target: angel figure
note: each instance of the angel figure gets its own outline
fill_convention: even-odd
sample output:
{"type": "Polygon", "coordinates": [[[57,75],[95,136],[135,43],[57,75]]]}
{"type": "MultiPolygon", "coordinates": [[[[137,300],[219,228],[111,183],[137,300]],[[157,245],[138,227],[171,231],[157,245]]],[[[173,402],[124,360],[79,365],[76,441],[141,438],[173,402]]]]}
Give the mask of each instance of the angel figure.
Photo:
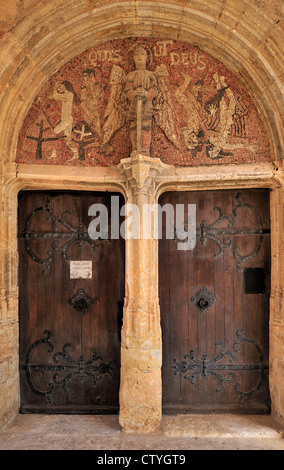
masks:
{"type": "Polygon", "coordinates": [[[151,139],[152,119],[154,117],[158,126],[160,126],[170,141],[176,145],[178,144],[173,122],[171,98],[167,86],[167,81],[168,73],[166,67],[161,65],[154,72],[147,70],[148,60],[148,52],[140,45],[135,48],[133,55],[135,70],[126,75],[122,69],[118,66],[113,67],[110,80],[111,90],[110,98],[105,113],[105,121],[103,129],[103,146],[107,146],[117,130],[127,123],[129,127],[132,150],[149,155],[151,139]]]}

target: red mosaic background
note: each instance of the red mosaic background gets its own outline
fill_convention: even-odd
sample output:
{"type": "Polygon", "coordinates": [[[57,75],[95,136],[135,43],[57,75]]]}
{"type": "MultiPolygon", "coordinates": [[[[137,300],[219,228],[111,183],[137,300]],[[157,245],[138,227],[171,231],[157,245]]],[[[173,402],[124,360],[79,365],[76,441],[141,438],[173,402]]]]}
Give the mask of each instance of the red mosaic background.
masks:
{"type": "Polygon", "coordinates": [[[103,146],[104,132],[110,105],[117,95],[111,79],[114,67],[125,75],[133,70],[132,52],[136,44],[142,44],[148,52],[150,61],[147,69],[155,72],[158,67],[164,64],[166,73],[164,79],[162,101],[166,107],[177,144],[173,144],[162,127],[153,116],[150,155],[168,164],[183,166],[190,166],[233,163],[249,163],[269,160],[269,142],[259,113],[250,95],[235,75],[226,68],[220,62],[198,48],[185,43],[158,39],[146,39],[141,38],[110,41],[86,51],[68,62],[49,79],[34,101],[24,121],[19,137],[16,161],[20,163],[101,166],[108,166],[118,164],[121,158],[128,158],[132,151],[127,122],[115,131],[107,146],[103,146]],[[95,71],[93,89],[86,85],[86,71],[95,71]],[[62,80],[69,93],[55,93],[57,85],[62,80]]]}

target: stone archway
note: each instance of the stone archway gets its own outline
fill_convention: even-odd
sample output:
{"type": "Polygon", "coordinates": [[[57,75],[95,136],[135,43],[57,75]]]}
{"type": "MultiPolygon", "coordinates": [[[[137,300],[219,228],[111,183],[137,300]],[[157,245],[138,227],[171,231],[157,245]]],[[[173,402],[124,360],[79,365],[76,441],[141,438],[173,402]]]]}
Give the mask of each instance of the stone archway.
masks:
{"type": "MultiPolygon", "coordinates": [[[[119,37],[162,37],[168,39],[182,38],[185,42],[194,43],[218,58],[239,75],[254,98],[265,120],[271,141],[272,163],[264,165],[240,166],[236,174],[235,167],[223,170],[207,167],[201,178],[197,171],[188,171],[182,174],[177,170],[162,173],[153,180],[156,197],[163,188],[198,187],[206,181],[207,188],[222,187],[269,187],[274,189],[272,197],[272,249],[271,340],[271,387],[273,414],[277,417],[283,417],[284,404],[280,385],[283,380],[280,367],[283,356],[283,282],[281,259],[283,255],[283,228],[281,224],[283,209],[283,176],[281,160],[283,145],[283,136],[281,128],[281,112],[283,100],[281,93],[281,64],[277,34],[277,26],[260,12],[253,11],[247,2],[240,2],[237,9],[228,4],[222,9],[222,2],[217,2],[216,8],[209,6],[205,16],[201,3],[194,8],[185,7],[181,2],[160,2],[154,5],[150,2],[116,3],[111,2],[104,6],[95,7],[91,1],[76,6],[62,1],[55,4],[48,2],[41,2],[24,16],[2,37],[1,110],[0,118],[1,126],[1,201],[3,209],[1,216],[1,229],[3,233],[1,240],[1,321],[4,379],[8,386],[3,389],[1,422],[3,426],[18,410],[17,332],[18,326],[17,292],[16,231],[17,209],[16,204],[17,192],[24,188],[95,188],[122,187],[125,192],[125,182],[134,176],[125,176],[126,167],[122,175],[113,170],[106,173],[102,168],[95,172],[82,168],[79,176],[70,170],[61,169],[55,176],[51,167],[39,168],[14,164],[18,135],[25,116],[34,98],[47,79],[67,60],[91,46],[119,37]]],[[[131,415],[126,413],[124,420],[124,426],[136,430],[143,429],[148,417],[142,414],[139,422],[131,422],[131,415]]],[[[159,419],[159,398],[156,394],[156,414],[148,429],[156,425],[159,419]]]]}

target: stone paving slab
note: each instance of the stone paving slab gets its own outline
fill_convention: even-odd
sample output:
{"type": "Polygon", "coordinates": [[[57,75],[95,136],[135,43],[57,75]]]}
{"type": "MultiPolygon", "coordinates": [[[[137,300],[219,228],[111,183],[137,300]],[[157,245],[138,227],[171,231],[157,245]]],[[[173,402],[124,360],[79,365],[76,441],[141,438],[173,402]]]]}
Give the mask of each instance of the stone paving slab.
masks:
{"type": "Polygon", "coordinates": [[[284,450],[284,429],[269,416],[208,415],[190,415],[164,416],[160,427],[152,434],[135,434],[122,432],[116,415],[105,416],[33,415],[17,415],[14,419],[0,434],[0,450],[112,450],[116,451],[127,450],[144,450],[148,451],[159,450],[163,451],[180,450],[284,450]]]}

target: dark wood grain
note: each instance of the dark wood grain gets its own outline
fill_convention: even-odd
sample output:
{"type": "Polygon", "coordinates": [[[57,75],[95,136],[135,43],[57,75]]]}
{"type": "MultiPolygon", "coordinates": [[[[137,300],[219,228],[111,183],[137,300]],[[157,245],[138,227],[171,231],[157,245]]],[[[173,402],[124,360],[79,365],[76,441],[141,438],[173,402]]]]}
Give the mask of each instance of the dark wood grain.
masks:
{"type": "MultiPolygon", "coordinates": [[[[107,374],[101,374],[101,379],[94,385],[90,377],[77,374],[68,381],[68,388],[73,392],[67,393],[61,384],[56,384],[50,405],[46,405],[46,399],[33,391],[28,383],[26,370],[21,370],[21,412],[60,413],[88,413],[117,412],[119,404],[118,400],[120,375],[120,346],[121,308],[124,298],[124,240],[106,240],[93,251],[89,243],[72,243],[67,252],[71,260],[92,260],[93,275],[91,279],[70,279],[70,263],[62,258],[62,254],[52,249],[52,240],[33,240],[31,244],[38,257],[44,259],[49,251],[53,251],[53,260],[49,274],[45,274],[45,265],[35,262],[27,252],[24,238],[20,236],[18,244],[19,248],[20,350],[20,365],[24,366],[29,348],[36,341],[44,337],[45,330],[50,331],[54,349],[53,353],[49,353],[48,344],[43,344],[35,349],[32,360],[33,364],[54,365],[53,354],[60,351],[67,342],[71,344],[68,353],[75,362],[82,357],[84,362],[90,360],[93,350],[103,359],[97,363],[111,364],[113,368],[111,377],[107,374]],[[95,301],[83,314],[79,313],[68,301],[82,288],[95,301]]],[[[95,203],[105,204],[110,208],[110,193],[64,192],[22,192],[19,196],[19,234],[24,232],[27,218],[33,210],[45,203],[46,198],[49,198],[54,220],[59,219],[66,210],[71,211],[66,218],[71,226],[77,227],[81,222],[86,228],[92,219],[88,215],[89,207],[95,203]]],[[[49,391],[54,372],[46,370],[32,372],[33,382],[38,390],[49,391]]],[[[53,230],[46,211],[35,216],[30,230],[34,232],[49,232],[53,230]]],[[[68,232],[67,228],[59,224],[56,230],[68,232]]],[[[59,247],[66,243],[66,239],[57,241],[59,247]]],[[[60,379],[66,377],[67,373],[60,372],[60,379]]],[[[70,364],[61,358],[60,363],[70,364]]]]}
{"type": "MultiPolygon", "coordinates": [[[[259,238],[258,234],[236,234],[230,237],[233,242],[232,247],[225,249],[221,256],[213,258],[219,251],[217,244],[210,238],[204,246],[197,240],[196,247],[190,251],[177,251],[177,241],[166,239],[165,230],[159,244],[159,279],[161,318],[163,338],[163,407],[165,412],[220,412],[269,413],[270,405],[268,378],[268,336],[270,280],[270,241],[269,190],[243,190],[240,201],[250,204],[260,213],[262,226],[267,231],[262,236],[262,245],[257,255],[242,263],[242,268],[264,268],[266,275],[265,293],[249,294],[245,293],[244,282],[244,269],[238,269],[234,249],[238,246],[240,256],[255,251],[259,238]],[[250,343],[242,343],[237,353],[233,347],[236,340],[236,333],[239,328],[243,328],[243,335],[256,342],[263,354],[264,378],[260,388],[239,403],[240,395],[236,393],[235,386],[239,381],[241,391],[251,391],[257,386],[260,370],[244,370],[236,372],[237,377],[234,382],[225,384],[224,391],[215,391],[222,383],[211,373],[205,381],[202,374],[198,375],[194,384],[184,378],[182,373],[174,374],[174,360],[183,361],[185,355],[194,350],[196,357],[201,360],[203,355],[207,354],[209,359],[214,359],[221,350],[215,343],[219,341],[237,357],[233,363],[243,365],[254,365],[260,363],[257,349],[250,343]],[[202,312],[191,300],[201,287],[206,287],[217,299],[207,313],[202,312]]],[[[169,193],[162,194],[159,202],[162,206],[168,203],[175,204],[197,204],[197,227],[204,219],[210,225],[216,220],[219,214],[215,207],[222,208],[223,214],[231,216],[236,229],[258,229],[259,223],[256,212],[246,205],[240,207],[234,216],[232,211],[237,202],[236,198],[238,190],[212,191],[169,193]]],[[[230,364],[230,356],[225,356],[220,361],[216,361],[215,365],[230,364]]],[[[218,370],[223,377],[230,378],[230,370],[218,370]]],[[[229,238],[225,235],[215,236],[225,243],[229,238]]],[[[217,228],[228,226],[228,221],[224,220],[217,228]]],[[[187,375],[194,374],[191,369],[187,375]]]]}

